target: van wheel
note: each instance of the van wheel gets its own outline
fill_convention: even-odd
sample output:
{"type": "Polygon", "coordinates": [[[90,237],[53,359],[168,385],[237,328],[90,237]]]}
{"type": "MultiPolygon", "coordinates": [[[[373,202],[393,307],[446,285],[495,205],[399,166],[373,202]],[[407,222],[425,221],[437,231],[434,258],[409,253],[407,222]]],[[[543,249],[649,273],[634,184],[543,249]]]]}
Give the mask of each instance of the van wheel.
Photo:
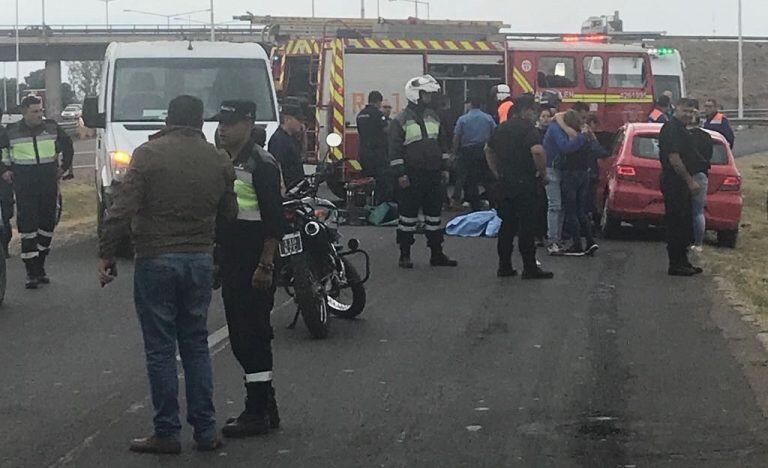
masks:
{"type": "Polygon", "coordinates": [[[737,247],[737,242],[739,232],[737,228],[736,230],[720,231],[717,234],[717,240],[718,246],[732,249],[737,247]]]}
{"type": "Polygon", "coordinates": [[[600,227],[601,233],[604,239],[609,239],[617,237],[621,226],[621,220],[612,215],[610,212],[608,204],[609,197],[606,195],[601,217],[600,222],[600,227]]]}

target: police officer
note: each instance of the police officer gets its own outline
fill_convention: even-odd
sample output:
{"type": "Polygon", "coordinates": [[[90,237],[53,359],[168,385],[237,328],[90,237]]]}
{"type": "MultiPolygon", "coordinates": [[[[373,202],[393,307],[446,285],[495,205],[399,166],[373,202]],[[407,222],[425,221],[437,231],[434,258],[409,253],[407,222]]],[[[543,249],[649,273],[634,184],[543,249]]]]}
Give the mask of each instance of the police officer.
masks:
{"type": "Polygon", "coordinates": [[[304,114],[301,105],[291,102],[283,105],[281,115],[281,125],[273,134],[269,142],[268,149],[280,165],[285,188],[290,188],[305,177],[302,154],[302,147],[299,138],[304,128],[302,121],[304,114]]]}
{"type": "Polygon", "coordinates": [[[379,91],[371,91],[368,97],[368,105],[358,114],[356,119],[360,142],[359,146],[360,152],[360,160],[363,170],[363,175],[367,177],[374,177],[376,182],[375,191],[377,204],[392,200],[392,188],[388,178],[388,154],[387,150],[388,140],[386,131],[389,124],[389,120],[382,111],[383,97],[379,91]]]}
{"type": "Polygon", "coordinates": [[[26,96],[21,103],[23,119],[7,128],[8,147],[3,153],[3,159],[0,165],[0,172],[7,183],[12,183],[15,191],[18,211],[17,218],[18,228],[22,242],[22,256],[27,272],[26,289],[35,289],[41,284],[46,284],[50,282],[45,270],[45,261],[50,249],[55,226],[58,188],[58,180],[71,168],[74,152],[72,140],[58,125],[55,121],[44,119],[42,100],[36,96],[26,96]],[[63,160],[59,164],[59,154],[63,155],[63,160]]]}
{"type": "MultiPolygon", "coordinates": [[[[0,214],[2,218],[2,232],[0,236],[0,241],[2,244],[3,250],[0,254],[5,254],[7,259],[9,256],[9,244],[12,238],[12,229],[11,220],[14,214],[14,197],[12,184],[8,183],[0,176],[0,214]]],[[[8,147],[8,138],[4,126],[2,125],[3,109],[0,107],[0,153],[2,153],[2,148],[8,147]]]]}
{"type": "Polygon", "coordinates": [[[396,176],[402,192],[399,201],[399,224],[397,234],[397,241],[400,247],[399,267],[409,269],[413,268],[410,253],[417,227],[419,210],[423,210],[427,242],[431,252],[430,265],[454,267],[459,264],[445,255],[443,251],[444,236],[441,217],[443,197],[443,183],[449,177],[446,171],[448,155],[443,153],[438,142],[440,123],[438,116],[429,106],[435,93],[440,92],[440,86],[432,76],[424,75],[412,79],[406,84],[405,95],[409,102],[406,108],[391,122],[389,151],[390,155],[390,165],[396,176]]]}
{"type": "Polygon", "coordinates": [[[251,101],[234,100],[223,102],[216,117],[219,122],[218,132],[220,147],[228,152],[234,164],[236,174],[235,189],[239,210],[236,221],[219,225],[217,236],[217,255],[221,273],[222,293],[233,352],[244,370],[246,392],[245,409],[239,417],[229,420],[222,430],[224,436],[235,438],[264,434],[278,427],[280,421],[272,383],[273,358],[271,344],[273,333],[269,317],[274,304],[275,287],[273,283],[274,260],[283,231],[282,220],[282,200],[280,190],[280,173],[277,160],[254,141],[259,133],[253,132],[256,104],[251,101]]]}
{"type": "Polygon", "coordinates": [[[533,95],[523,95],[515,100],[510,112],[510,118],[496,129],[486,149],[486,157],[490,168],[501,182],[501,200],[499,206],[499,215],[502,220],[498,241],[499,268],[497,273],[499,277],[509,277],[516,276],[517,272],[512,266],[511,258],[513,250],[514,238],[518,236],[518,246],[523,262],[523,279],[552,279],[554,274],[544,271],[537,265],[535,247],[535,234],[537,222],[537,192],[539,183],[547,184],[546,154],[541,142],[541,137],[534,125],[537,114],[537,106],[533,95]]]}
{"type": "Polygon", "coordinates": [[[657,100],[656,104],[653,110],[648,117],[648,123],[667,123],[669,120],[668,112],[670,111],[671,106],[671,102],[669,97],[665,95],[661,95],[657,100]]]}

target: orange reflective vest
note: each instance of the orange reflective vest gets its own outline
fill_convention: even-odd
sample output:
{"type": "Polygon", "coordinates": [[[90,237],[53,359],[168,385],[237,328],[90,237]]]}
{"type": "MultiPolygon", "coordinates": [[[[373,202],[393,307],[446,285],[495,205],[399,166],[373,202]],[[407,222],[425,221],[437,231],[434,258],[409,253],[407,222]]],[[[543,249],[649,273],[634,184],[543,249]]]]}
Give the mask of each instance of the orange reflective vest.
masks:
{"type": "Polygon", "coordinates": [[[498,117],[499,123],[507,122],[508,118],[509,112],[513,106],[513,101],[504,101],[499,105],[498,110],[498,117]]]}

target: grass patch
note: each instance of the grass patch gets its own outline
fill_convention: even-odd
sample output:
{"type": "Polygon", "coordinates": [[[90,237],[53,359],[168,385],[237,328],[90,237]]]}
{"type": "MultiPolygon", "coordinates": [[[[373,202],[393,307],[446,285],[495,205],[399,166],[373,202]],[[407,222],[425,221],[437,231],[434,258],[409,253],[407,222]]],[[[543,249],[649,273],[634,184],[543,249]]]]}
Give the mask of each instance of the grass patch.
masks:
{"type": "Polygon", "coordinates": [[[766,200],[768,193],[768,153],[764,153],[737,159],[736,162],[743,179],[742,188],[744,200],[744,207],[737,249],[709,248],[705,254],[705,261],[713,272],[729,280],[735,287],[738,294],[750,300],[762,314],[768,316],[768,264],[765,260],[765,254],[768,250],[768,213],[766,209],[766,200]]]}
{"type": "Polygon", "coordinates": [[[61,187],[63,202],[63,208],[61,222],[62,227],[95,221],[96,217],[96,197],[95,184],[92,178],[79,174],[75,179],[63,182],[61,187]]]}

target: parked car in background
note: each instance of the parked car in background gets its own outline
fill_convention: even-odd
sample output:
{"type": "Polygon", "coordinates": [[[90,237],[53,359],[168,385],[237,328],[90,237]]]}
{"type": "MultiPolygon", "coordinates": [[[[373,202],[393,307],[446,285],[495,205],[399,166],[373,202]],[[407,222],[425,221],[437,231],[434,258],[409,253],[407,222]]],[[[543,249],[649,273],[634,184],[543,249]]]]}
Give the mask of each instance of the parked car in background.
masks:
{"type": "Polygon", "coordinates": [[[69,104],[62,112],[60,117],[64,120],[77,120],[81,118],[82,114],[82,104],[69,104]]]}
{"type": "MultiPolygon", "coordinates": [[[[618,134],[612,156],[602,163],[603,174],[597,193],[597,204],[602,207],[601,228],[603,235],[608,238],[615,236],[622,222],[627,222],[636,225],[662,225],[665,212],[664,202],[660,187],[661,164],[659,158],[659,135],[662,124],[628,124],[618,134]]],[[[714,152],[710,173],[705,213],[707,230],[716,231],[719,245],[732,248],[736,245],[742,211],[741,176],[735,165],[734,157],[725,138],[717,132],[709,132],[713,138],[714,152]]]]}

